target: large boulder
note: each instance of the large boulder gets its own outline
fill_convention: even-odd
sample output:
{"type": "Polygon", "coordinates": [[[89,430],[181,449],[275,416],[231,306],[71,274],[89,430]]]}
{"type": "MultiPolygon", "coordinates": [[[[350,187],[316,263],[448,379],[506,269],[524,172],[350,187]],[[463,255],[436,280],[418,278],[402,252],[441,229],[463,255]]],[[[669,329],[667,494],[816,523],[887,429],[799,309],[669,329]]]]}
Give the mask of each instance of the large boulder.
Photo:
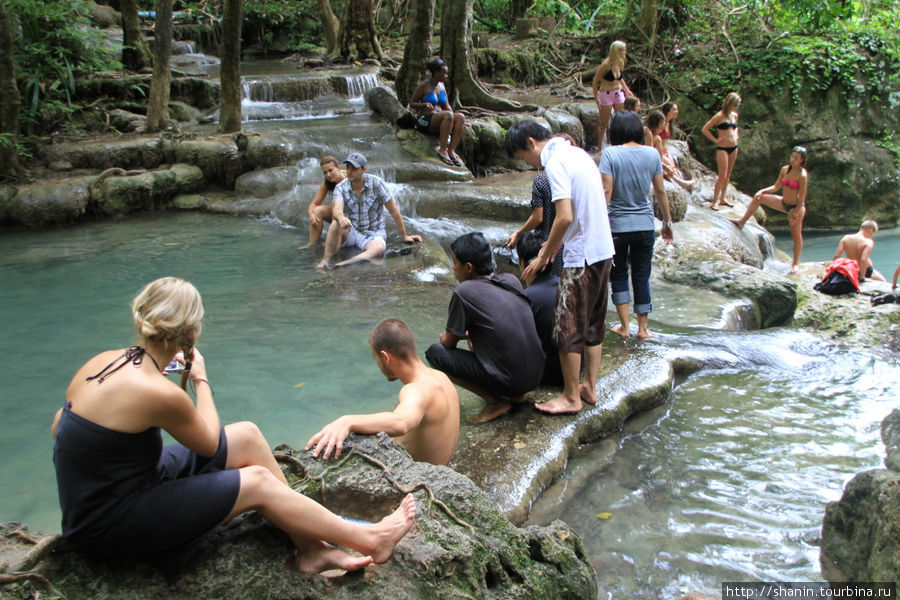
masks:
{"type": "Polygon", "coordinates": [[[69,168],[102,170],[116,167],[124,169],[154,169],[167,162],[162,141],[158,136],[134,136],[94,142],[92,141],[48,145],[40,149],[39,154],[47,165],[64,164],[69,168]]]}
{"type": "MultiPolygon", "coordinates": [[[[560,599],[589,599],[597,597],[595,576],[579,537],[559,520],[545,527],[518,528],[502,516],[492,499],[467,478],[450,469],[413,461],[403,448],[383,435],[350,437],[344,459],[326,464],[306,453],[285,449],[284,469],[293,487],[342,515],[373,522],[392,510],[408,490],[415,495],[418,507],[416,525],[400,543],[389,561],[333,580],[298,572],[290,559],[293,553],[289,538],[257,514],[244,516],[213,533],[181,574],[170,575],[142,565],[104,563],[71,551],[52,551],[30,569],[68,598],[178,599],[213,598],[353,599],[416,600],[423,598],[560,599]]],[[[15,565],[7,552],[3,562],[15,565]]]]}
{"type": "Polygon", "coordinates": [[[848,483],[840,500],[827,504],[822,530],[820,562],[823,576],[830,582],[865,581],[894,582],[900,580],[900,473],[896,469],[900,464],[897,454],[900,446],[900,410],[895,410],[882,422],[882,438],[887,449],[886,469],[872,470],[860,473],[848,483]]]}
{"type": "Polygon", "coordinates": [[[59,181],[35,183],[14,188],[6,186],[0,194],[0,222],[34,228],[73,224],[83,218],[87,211],[90,201],[90,187],[97,177],[87,176],[59,181]]]}

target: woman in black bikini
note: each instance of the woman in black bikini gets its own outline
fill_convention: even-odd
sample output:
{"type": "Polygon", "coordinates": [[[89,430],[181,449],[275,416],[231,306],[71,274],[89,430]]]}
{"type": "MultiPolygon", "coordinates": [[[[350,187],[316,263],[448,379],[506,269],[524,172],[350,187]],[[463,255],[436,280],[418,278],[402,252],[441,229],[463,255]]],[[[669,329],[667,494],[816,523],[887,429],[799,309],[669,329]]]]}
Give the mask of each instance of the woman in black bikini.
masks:
{"type": "Polygon", "coordinates": [[[787,214],[789,218],[789,226],[793,241],[793,258],[791,273],[799,271],[799,262],[803,246],[802,231],[802,225],[806,212],[806,206],[805,202],[808,180],[808,174],[805,168],[807,153],[806,147],[801,146],[795,146],[792,151],[789,164],[782,167],[774,184],[756,192],[743,217],[739,220],[730,219],[740,230],[761,205],[787,214]],[[777,195],[780,190],[783,195],[777,195]]]}
{"type": "Polygon", "coordinates": [[[415,129],[426,134],[438,135],[439,139],[438,156],[445,164],[463,166],[463,162],[456,149],[462,137],[465,122],[463,114],[451,110],[444,85],[449,71],[443,60],[437,58],[428,63],[427,68],[431,75],[429,79],[423,82],[414,90],[408,108],[415,110],[417,114],[415,129]]]}
{"type": "Polygon", "coordinates": [[[215,527],[246,511],[256,510],[289,535],[297,549],[296,567],[307,573],[336,568],[352,570],[389,559],[396,544],[413,525],[416,509],[413,497],[408,494],[395,511],[376,524],[360,524],[340,518],[315,501],[290,489],[260,429],[248,421],[221,427],[202,355],[194,346],[202,328],[203,304],[195,287],[183,280],[168,276],[146,285],[132,302],[132,314],[139,344],[98,354],[81,367],[69,385],[64,406],[56,413],[51,430],[55,440],[53,457],[57,475],[64,537],[81,550],[106,558],[139,560],[175,571],[196,551],[199,540],[215,527]],[[167,379],[164,367],[174,360],[184,369],[180,386],[167,379]],[[178,442],[163,447],[163,428],[178,442]],[[344,546],[360,552],[362,556],[352,556],[334,546],[344,546]],[[196,405],[185,389],[188,381],[193,383],[196,405]]]}
{"type": "Polygon", "coordinates": [[[625,99],[634,95],[628,87],[623,78],[627,50],[626,43],[619,39],[611,43],[608,54],[598,67],[592,82],[592,91],[599,111],[597,152],[602,154],[603,144],[613,108],[617,112],[623,111],[625,99]]]}
{"type": "Polygon", "coordinates": [[[718,175],[710,208],[717,211],[721,204],[729,207],[734,206],[724,198],[738,154],[739,131],[737,110],[742,102],[740,97],[736,92],[731,92],[726,96],[721,110],[714,115],[703,127],[701,131],[706,137],[716,144],[716,156],[718,171],[718,175]],[[717,135],[713,136],[711,132],[712,128],[717,128],[717,135]]]}

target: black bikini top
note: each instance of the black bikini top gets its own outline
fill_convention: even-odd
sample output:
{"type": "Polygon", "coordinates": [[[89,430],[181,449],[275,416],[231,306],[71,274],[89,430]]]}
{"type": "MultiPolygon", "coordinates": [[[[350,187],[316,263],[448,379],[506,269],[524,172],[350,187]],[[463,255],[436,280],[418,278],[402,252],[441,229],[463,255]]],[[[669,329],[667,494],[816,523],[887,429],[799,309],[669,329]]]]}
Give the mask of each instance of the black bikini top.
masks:
{"type": "Polygon", "coordinates": [[[142,363],[145,356],[150,358],[158,370],[160,370],[159,366],[154,358],[143,347],[137,346],[133,346],[126,349],[123,355],[119,356],[105,367],[98,374],[86,378],[87,382],[98,378],[98,383],[101,383],[111,375],[129,363],[138,366],[142,363]]]}
{"type": "Polygon", "coordinates": [[[613,75],[612,68],[603,75],[603,79],[610,82],[623,79],[623,75],[621,71],[617,77],[613,75]]]}
{"type": "Polygon", "coordinates": [[[732,127],[736,129],[740,126],[735,122],[730,122],[726,121],[717,125],[716,128],[722,130],[727,129],[732,127]]]}

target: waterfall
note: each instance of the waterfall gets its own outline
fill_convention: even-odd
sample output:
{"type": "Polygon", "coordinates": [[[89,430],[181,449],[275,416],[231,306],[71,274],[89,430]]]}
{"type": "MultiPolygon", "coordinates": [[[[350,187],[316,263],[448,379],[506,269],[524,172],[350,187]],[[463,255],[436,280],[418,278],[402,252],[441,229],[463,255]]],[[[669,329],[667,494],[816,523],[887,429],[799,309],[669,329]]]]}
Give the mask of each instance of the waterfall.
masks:
{"type": "Polygon", "coordinates": [[[368,90],[379,85],[378,75],[375,73],[365,73],[357,75],[343,77],[343,91],[345,95],[351,98],[357,98],[362,96],[368,90]]]}

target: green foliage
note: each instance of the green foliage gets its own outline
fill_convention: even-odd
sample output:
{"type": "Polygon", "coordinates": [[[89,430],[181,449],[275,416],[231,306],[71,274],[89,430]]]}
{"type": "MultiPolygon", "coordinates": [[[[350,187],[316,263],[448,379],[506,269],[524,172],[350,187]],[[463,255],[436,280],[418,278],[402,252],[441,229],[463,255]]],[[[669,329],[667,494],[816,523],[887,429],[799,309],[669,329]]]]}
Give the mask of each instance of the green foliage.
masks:
{"type": "Polygon", "coordinates": [[[40,3],[29,0],[6,0],[17,25],[16,53],[16,68],[22,104],[21,124],[28,135],[50,131],[68,118],[78,107],[75,100],[77,78],[116,65],[111,53],[102,43],[102,37],[89,27],[87,5],[79,0],[46,0],[40,3]]]}

